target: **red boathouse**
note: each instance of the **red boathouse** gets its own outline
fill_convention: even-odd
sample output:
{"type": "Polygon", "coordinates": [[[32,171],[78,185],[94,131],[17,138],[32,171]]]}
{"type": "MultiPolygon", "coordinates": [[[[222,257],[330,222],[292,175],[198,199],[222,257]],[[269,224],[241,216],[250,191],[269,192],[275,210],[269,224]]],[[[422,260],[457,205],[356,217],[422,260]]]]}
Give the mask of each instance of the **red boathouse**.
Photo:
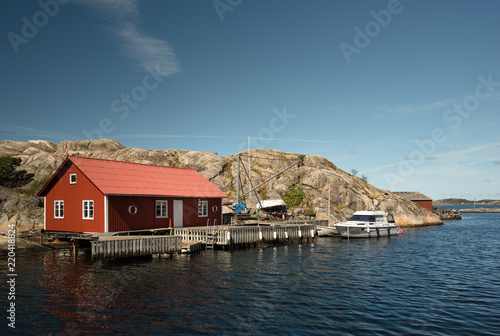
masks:
{"type": "Polygon", "coordinates": [[[44,198],[44,229],[50,231],[87,232],[111,232],[172,227],[204,226],[208,224],[222,224],[222,199],[228,196],[194,169],[169,167],[74,156],[69,156],[37,195],[44,198]]]}
{"type": "Polygon", "coordinates": [[[433,208],[432,199],[426,196],[419,192],[391,192],[394,194],[407,199],[411,201],[432,212],[433,208]]]}

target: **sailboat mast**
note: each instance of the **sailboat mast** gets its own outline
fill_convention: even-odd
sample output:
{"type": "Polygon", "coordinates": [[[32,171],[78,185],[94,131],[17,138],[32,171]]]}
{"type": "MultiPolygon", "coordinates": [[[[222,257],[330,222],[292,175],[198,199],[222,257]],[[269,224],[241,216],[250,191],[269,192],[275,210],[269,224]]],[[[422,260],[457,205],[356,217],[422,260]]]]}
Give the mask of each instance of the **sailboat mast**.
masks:
{"type": "Polygon", "coordinates": [[[251,166],[250,159],[251,161],[250,154],[250,136],[248,136],[248,171],[250,175],[251,173],[251,166]]]}
{"type": "Polygon", "coordinates": [[[240,155],[238,155],[237,162],[237,188],[236,203],[239,203],[240,199],[240,155]]]}

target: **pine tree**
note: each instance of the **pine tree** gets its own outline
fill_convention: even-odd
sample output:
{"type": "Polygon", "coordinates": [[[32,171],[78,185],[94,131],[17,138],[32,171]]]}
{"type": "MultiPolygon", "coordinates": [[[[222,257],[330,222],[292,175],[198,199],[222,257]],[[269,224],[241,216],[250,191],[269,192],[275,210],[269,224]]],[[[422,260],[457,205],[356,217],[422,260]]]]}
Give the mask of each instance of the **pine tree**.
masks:
{"type": "Polygon", "coordinates": [[[27,184],[33,180],[33,174],[29,174],[24,170],[16,170],[16,168],[20,166],[21,162],[20,158],[7,156],[3,157],[0,157],[0,185],[3,186],[13,188],[22,186],[27,184]]]}

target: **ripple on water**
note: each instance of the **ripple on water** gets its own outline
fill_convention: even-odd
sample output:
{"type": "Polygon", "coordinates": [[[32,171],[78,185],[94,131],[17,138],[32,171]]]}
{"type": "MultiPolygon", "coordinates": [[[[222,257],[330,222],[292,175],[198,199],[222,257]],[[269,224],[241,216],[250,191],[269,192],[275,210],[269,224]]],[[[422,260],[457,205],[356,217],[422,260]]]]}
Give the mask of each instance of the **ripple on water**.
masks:
{"type": "Polygon", "coordinates": [[[183,334],[228,334],[249,335],[262,334],[417,335],[495,335],[500,334],[500,283],[498,279],[500,243],[500,213],[490,216],[464,216],[463,221],[449,222],[442,226],[420,229],[406,230],[402,236],[389,238],[352,240],[321,238],[314,244],[233,251],[210,251],[188,256],[177,256],[172,259],[139,260],[119,262],[93,261],[83,252],[75,259],[68,253],[59,251],[33,256],[19,257],[17,266],[19,283],[17,304],[21,307],[19,329],[27,334],[72,334],[133,333],[138,335],[183,334]]]}

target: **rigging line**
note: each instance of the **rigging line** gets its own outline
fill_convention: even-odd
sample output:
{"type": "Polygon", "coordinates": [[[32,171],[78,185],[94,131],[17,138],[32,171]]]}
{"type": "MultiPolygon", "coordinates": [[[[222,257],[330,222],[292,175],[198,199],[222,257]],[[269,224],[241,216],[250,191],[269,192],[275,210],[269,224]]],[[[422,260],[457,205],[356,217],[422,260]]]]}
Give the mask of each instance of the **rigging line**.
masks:
{"type": "Polygon", "coordinates": [[[269,160],[286,161],[292,161],[297,159],[295,158],[288,158],[290,159],[282,158],[271,158],[255,156],[250,156],[246,154],[240,154],[240,156],[242,156],[259,159],[269,160]]]}

